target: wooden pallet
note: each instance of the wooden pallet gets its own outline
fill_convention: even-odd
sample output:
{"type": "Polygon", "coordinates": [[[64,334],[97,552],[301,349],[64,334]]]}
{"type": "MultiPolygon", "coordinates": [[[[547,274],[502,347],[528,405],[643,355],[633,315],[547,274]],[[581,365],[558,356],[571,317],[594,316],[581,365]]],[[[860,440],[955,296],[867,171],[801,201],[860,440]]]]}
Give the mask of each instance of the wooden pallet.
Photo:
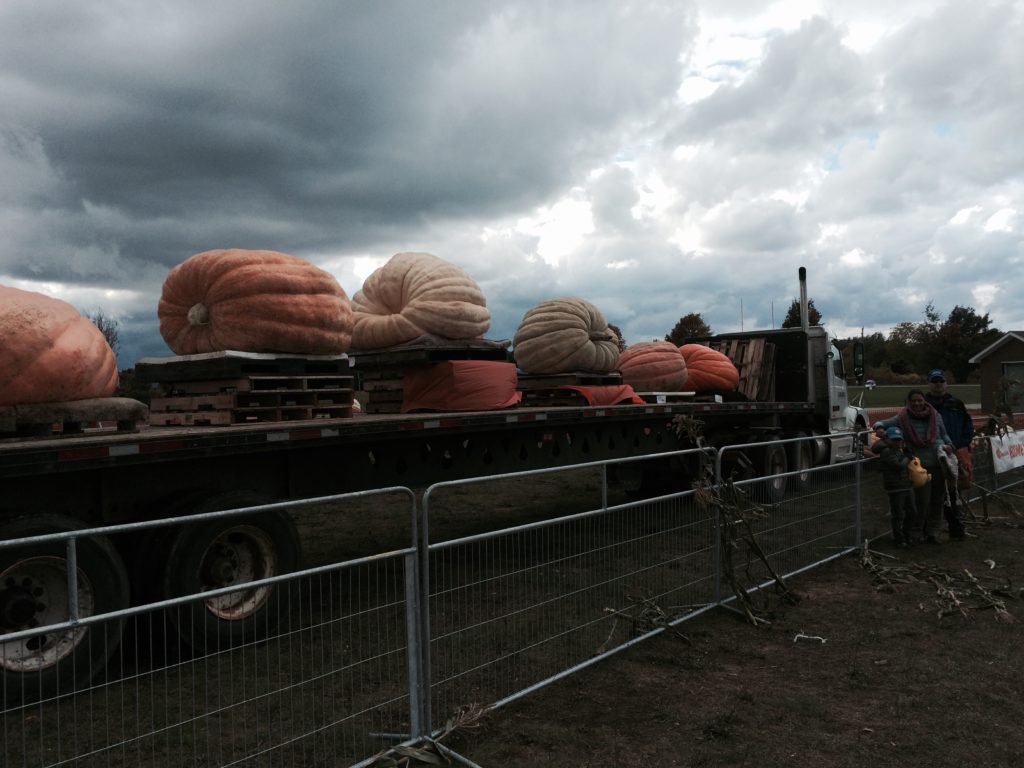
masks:
{"type": "Polygon", "coordinates": [[[304,407],[300,406],[272,408],[273,407],[257,408],[215,409],[192,411],[180,411],[150,412],[150,426],[219,426],[254,423],[300,421],[326,419],[348,418],[352,416],[353,407],[349,406],[304,407]]]}
{"type": "Polygon", "coordinates": [[[584,407],[589,405],[587,398],[579,392],[571,389],[562,389],[556,388],[544,389],[538,388],[524,390],[520,406],[525,407],[584,407]]]}
{"type": "Polygon", "coordinates": [[[330,356],[310,356],[229,351],[158,358],[142,358],[135,365],[135,375],[141,383],[166,385],[181,382],[222,379],[235,379],[261,375],[289,376],[348,375],[350,371],[349,359],[346,355],[330,356]]]}
{"type": "Polygon", "coordinates": [[[63,402],[43,403],[0,407],[0,437],[36,437],[81,435],[85,432],[104,431],[136,432],[139,424],[145,423],[148,410],[146,405],[133,399],[112,397],[63,402]]]}
{"type": "Polygon", "coordinates": [[[635,392],[638,396],[648,403],[660,404],[681,403],[693,402],[696,398],[696,393],[692,391],[687,392],[635,392]]]}
{"type": "Polygon", "coordinates": [[[352,390],[354,377],[337,375],[295,376],[273,375],[260,375],[226,379],[198,380],[175,382],[167,387],[169,395],[208,394],[247,392],[288,392],[335,391],[352,390]]]}
{"type": "Polygon", "coordinates": [[[558,374],[518,374],[517,388],[523,391],[538,389],[542,390],[556,388],[560,386],[617,386],[622,384],[621,373],[616,372],[608,373],[603,373],[584,371],[577,371],[558,374]]]}
{"type": "Polygon", "coordinates": [[[775,397],[775,379],[774,370],[775,346],[762,338],[757,339],[728,339],[712,341],[708,347],[729,356],[739,373],[739,383],[736,389],[752,401],[772,401],[775,397]]]}

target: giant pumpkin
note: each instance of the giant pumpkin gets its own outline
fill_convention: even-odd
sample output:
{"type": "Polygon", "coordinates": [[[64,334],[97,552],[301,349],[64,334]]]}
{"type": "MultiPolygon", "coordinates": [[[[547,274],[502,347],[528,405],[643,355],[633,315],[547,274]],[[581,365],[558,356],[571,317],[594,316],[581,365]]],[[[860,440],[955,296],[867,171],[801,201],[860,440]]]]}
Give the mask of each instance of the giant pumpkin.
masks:
{"type": "Polygon", "coordinates": [[[490,316],[483,293],[474,280],[461,268],[429,253],[406,252],[394,255],[389,261],[370,275],[352,299],[354,314],[353,347],[360,349],[380,349],[408,342],[420,336],[430,334],[449,339],[473,339],[483,337],[490,325],[490,316]]]}
{"type": "Polygon", "coordinates": [[[687,364],[688,374],[687,387],[697,392],[720,391],[731,391],[737,389],[739,382],[739,373],[729,356],[701,344],[684,344],[679,349],[687,364]]]}
{"type": "Polygon", "coordinates": [[[624,383],[630,384],[635,390],[650,392],[674,392],[682,390],[687,383],[687,364],[678,348],[670,342],[665,341],[638,342],[627,347],[620,355],[618,366],[623,378],[624,383]]]}
{"type": "Polygon", "coordinates": [[[116,389],[118,377],[114,354],[104,336],[91,321],[66,302],[37,293],[0,285],[0,406],[78,400],[111,396],[116,389]]]}
{"type": "Polygon", "coordinates": [[[301,258],[269,250],[219,249],[196,254],[174,267],[166,277],[158,307],[161,334],[173,353],[184,355],[230,350],[251,352],[336,355],[346,351],[351,344],[352,312],[347,295],[332,275],[301,258]]]}
{"type": "Polygon", "coordinates": [[[570,296],[542,301],[526,312],[516,332],[513,341],[513,352],[518,367],[527,373],[550,374],[577,371],[608,372],[614,369],[619,356],[618,341],[601,312],[588,301],[570,296]]]}

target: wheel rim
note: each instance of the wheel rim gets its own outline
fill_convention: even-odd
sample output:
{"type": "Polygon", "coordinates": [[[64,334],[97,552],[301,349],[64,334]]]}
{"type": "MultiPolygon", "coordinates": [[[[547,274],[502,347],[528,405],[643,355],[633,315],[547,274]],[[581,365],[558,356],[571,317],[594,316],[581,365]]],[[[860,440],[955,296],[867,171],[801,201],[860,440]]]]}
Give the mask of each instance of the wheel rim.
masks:
{"type": "MultiPolygon", "coordinates": [[[[274,576],[278,570],[274,542],[267,532],[251,526],[236,526],[221,533],[210,544],[201,560],[198,574],[201,592],[239,584],[244,584],[274,576]]],[[[207,608],[214,616],[227,620],[238,620],[247,618],[255,613],[266,603],[272,590],[268,584],[208,598],[204,601],[207,608]]]]}
{"type": "MultiPolygon", "coordinates": [[[[67,564],[65,558],[49,556],[38,556],[17,561],[0,574],[0,635],[65,622],[68,618],[67,564]]],[[[21,673],[34,672],[54,666],[74,652],[88,631],[84,626],[71,629],[55,630],[0,643],[0,668],[21,673]]],[[[95,609],[95,593],[85,573],[78,569],[78,601],[79,617],[91,616],[95,609]]]]}

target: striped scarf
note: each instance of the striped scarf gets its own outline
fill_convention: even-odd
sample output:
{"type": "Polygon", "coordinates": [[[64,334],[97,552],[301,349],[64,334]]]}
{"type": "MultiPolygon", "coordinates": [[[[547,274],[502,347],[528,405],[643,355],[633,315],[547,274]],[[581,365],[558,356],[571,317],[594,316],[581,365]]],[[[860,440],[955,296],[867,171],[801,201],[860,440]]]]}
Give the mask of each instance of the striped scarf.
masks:
{"type": "Polygon", "coordinates": [[[926,415],[921,417],[911,415],[909,408],[905,407],[899,411],[898,420],[906,441],[918,447],[925,447],[934,444],[938,434],[937,419],[937,411],[928,403],[926,415]],[[911,418],[917,421],[928,420],[928,424],[925,439],[921,438],[912,424],[911,418]]]}

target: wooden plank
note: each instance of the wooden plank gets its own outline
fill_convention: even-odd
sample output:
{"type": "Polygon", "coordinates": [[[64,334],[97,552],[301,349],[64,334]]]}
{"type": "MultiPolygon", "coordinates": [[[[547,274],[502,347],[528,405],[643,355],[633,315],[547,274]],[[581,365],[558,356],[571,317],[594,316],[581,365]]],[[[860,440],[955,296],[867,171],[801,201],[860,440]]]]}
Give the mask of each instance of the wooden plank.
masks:
{"type": "Polygon", "coordinates": [[[151,426],[222,426],[251,423],[267,423],[342,418],[351,418],[353,410],[351,405],[337,406],[261,408],[248,408],[169,412],[151,412],[149,422],[151,426]]]}

